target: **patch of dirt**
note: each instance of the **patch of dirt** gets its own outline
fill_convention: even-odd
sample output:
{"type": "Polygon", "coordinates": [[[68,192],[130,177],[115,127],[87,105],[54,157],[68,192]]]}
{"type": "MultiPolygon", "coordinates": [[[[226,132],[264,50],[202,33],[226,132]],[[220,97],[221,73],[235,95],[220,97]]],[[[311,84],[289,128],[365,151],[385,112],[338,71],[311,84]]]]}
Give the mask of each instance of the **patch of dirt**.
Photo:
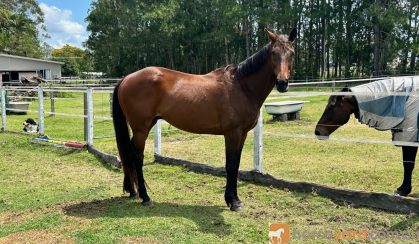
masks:
{"type": "Polygon", "coordinates": [[[160,244],[161,242],[145,237],[128,237],[124,238],[122,243],[129,244],[148,244],[160,244]]]}
{"type": "Polygon", "coordinates": [[[332,216],[328,218],[328,222],[334,222],[343,223],[348,221],[348,218],[346,216],[342,215],[334,215],[336,216],[332,216]]]}
{"type": "Polygon", "coordinates": [[[54,244],[56,243],[71,244],[76,242],[70,238],[63,235],[51,232],[49,232],[42,230],[31,230],[31,231],[15,233],[5,237],[1,238],[0,239],[0,244],[13,244],[18,243],[33,244],[31,243],[38,244],[54,244]]]}
{"type": "Polygon", "coordinates": [[[198,136],[186,136],[188,137],[178,138],[168,138],[164,139],[164,142],[169,142],[167,143],[174,142],[178,142],[189,141],[194,139],[198,136]]]}
{"type": "Polygon", "coordinates": [[[8,213],[0,215],[0,225],[2,225],[22,222],[35,216],[37,216],[50,213],[58,212],[62,212],[63,208],[68,205],[73,203],[69,202],[71,203],[59,203],[54,205],[39,207],[41,208],[25,210],[20,212],[16,212],[8,213]]]}

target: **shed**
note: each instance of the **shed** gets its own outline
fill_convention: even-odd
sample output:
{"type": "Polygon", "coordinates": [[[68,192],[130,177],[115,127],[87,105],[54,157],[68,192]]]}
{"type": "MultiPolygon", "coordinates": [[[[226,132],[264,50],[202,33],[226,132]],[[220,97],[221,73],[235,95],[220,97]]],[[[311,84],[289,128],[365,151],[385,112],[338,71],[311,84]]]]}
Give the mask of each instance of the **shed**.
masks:
{"type": "Polygon", "coordinates": [[[0,54],[0,84],[6,82],[20,82],[26,79],[31,79],[34,77],[45,79],[55,79],[61,77],[61,66],[65,63],[61,62],[53,61],[41,59],[25,57],[5,54],[0,54]]]}

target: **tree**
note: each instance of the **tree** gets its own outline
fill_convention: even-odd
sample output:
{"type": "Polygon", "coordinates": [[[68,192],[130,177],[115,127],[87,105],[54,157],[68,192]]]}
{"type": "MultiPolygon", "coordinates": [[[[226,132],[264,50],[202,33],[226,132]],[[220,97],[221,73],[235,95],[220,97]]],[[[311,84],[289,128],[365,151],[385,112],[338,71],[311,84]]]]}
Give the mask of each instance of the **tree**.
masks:
{"type": "Polygon", "coordinates": [[[93,67],[91,55],[85,51],[81,49],[67,44],[61,48],[52,50],[52,55],[53,59],[59,61],[64,62],[62,69],[62,76],[80,76],[82,71],[92,71],[92,65],[93,67]]]}
{"type": "Polygon", "coordinates": [[[416,60],[419,53],[418,22],[419,13],[417,0],[310,0],[199,0],[195,1],[177,0],[132,0],[128,1],[108,0],[98,0],[93,2],[87,19],[90,35],[86,43],[88,50],[96,60],[96,69],[112,76],[122,76],[147,66],[156,65],[194,73],[205,73],[218,67],[232,63],[238,63],[268,43],[264,28],[286,34],[295,26],[298,30],[298,37],[295,43],[295,60],[294,79],[364,76],[412,72],[418,69],[416,60]]]}
{"type": "Polygon", "coordinates": [[[43,55],[42,50],[42,43],[41,39],[47,37],[45,33],[45,27],[43,24],[44,20],[44,16],[36,0],[2,0],[0,3],[0,51],[4,51],[12,54],[33,57],[40,57],[43,55]]]}

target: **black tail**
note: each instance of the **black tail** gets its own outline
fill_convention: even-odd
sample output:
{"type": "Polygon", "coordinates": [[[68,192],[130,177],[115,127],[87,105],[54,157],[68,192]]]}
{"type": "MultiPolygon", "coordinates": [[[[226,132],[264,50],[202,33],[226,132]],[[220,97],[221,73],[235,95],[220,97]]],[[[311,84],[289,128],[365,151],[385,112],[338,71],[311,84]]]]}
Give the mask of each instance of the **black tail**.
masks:
{"type": "Polygon", "coordinates": [[[127,121],[125,116],[121,108],[118,97],[118,91],[120,83],[118,83],[114,90],[113,96],[112,111],[113,121],[116,139],[118,149],[124,173],[123,189],[131,194],[135,194],[135,190],[134,188],[137,184],[137,177],[135,164],[137,160],[136,161],[136,157],[135,150],[133,150],[133,144],[131,143],[127,121]]]}

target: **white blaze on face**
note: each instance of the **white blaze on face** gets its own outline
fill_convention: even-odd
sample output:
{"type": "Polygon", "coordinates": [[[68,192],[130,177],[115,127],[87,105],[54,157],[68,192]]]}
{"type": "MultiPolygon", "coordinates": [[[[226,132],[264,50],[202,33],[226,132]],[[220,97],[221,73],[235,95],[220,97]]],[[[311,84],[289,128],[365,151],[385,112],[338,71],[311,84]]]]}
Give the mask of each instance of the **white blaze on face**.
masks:
{"type": "MultiPolygon", "coordinates": [[[[284,53],[281,58],[281,72],[282,74],[285,70],[286,66],[285,58],[286,60],[286,56],[284,53]]],[[[287,79],[287,77],[283,77],[286,79],[287,79]]]]}
{"type": "Polygon", "coordinates": [[[279,76],[276,78],[279,78],[281,80],[287,80],[289,78],[287,72],[287,66],[286,57],[286,53],[285,53],[281,55],[281,60],[279,76]]]}

